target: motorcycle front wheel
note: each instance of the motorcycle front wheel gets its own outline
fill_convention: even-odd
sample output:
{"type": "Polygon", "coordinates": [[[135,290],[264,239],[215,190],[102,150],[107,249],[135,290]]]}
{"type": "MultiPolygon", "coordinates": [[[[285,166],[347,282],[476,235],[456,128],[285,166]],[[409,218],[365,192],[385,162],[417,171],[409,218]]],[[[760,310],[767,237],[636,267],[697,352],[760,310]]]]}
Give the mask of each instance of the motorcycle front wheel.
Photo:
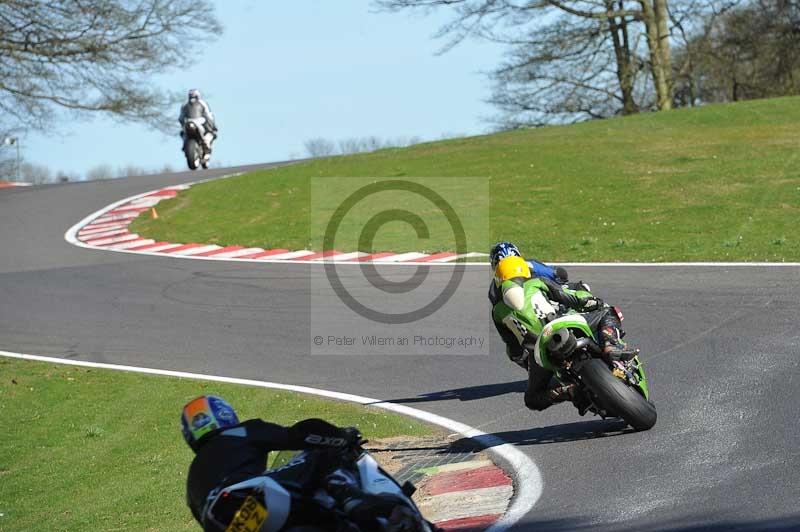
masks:
{"type": "Polygon", "coordinates": [[[635,390],[613,375],[605,362],[599,359],[591,359],[580,369],[579,376],[592,395],[596,403],[610,414],[619,416],[629,425],[637,431],[648,430],[655,425],[657,418],[657,413],[654,405],[635,390]]]}
{"type": "Polygon", "coordinates": [[[195,171],[201,164],[202,152],[198,143],[195,139],[188,139],[185,144],[184,150],[186,157],[188,168],[195,171]]]}

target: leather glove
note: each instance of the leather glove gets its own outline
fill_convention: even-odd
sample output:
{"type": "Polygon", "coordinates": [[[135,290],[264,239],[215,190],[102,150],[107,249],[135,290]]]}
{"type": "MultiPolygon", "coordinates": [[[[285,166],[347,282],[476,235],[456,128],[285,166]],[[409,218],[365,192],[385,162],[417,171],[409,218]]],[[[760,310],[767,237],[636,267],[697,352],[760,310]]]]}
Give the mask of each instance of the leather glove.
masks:
{"type": "Polygon", "coordinates": [[[387,532],[424,532],[425,526],[420,515],[403,505],[398,505],[392,510],[387,527],[387,532]]]}
{"type": "Polygon", "coordinates": [[[346,427],[341,429],[342,437],[346,440],[349,447],[355,447],[364,444],[368,440],[365,440],[360,432],[357,428],[353,427],[346,427]]]}
{"type": "Polygon", "coordinates": [[[604,303],[602,299],[593,297],[588,297],[583,302],[583,310],[587,311],[591,311],[598,310],[604,307],[604,303]]]}

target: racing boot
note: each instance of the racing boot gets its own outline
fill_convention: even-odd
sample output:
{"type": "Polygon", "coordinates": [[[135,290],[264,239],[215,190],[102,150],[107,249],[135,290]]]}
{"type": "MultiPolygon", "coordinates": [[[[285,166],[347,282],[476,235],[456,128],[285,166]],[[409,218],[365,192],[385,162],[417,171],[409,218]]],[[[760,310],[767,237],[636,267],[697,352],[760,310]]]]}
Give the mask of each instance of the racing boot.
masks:
{"type": "Polygon", "coordinates": [[[528,365],[529,353],[527,349],[523,349],[518,353],[513,350],[507,345],[506,351],[506,355],[511,361],[519,366],[523,369],[527,371],[528,369],[528,365]]]}
{"type": "Polygon", "coordinates": [[[621,340],[620,330],[615,327],[605,327],[600,330],[603,347],[603,357],[608,363],[616,361],[625,362],[629,361],[639,354],[640,350],[626,346],[625,342],[621,340]]]}
{"type": "Polygon", "coordinates": [[[609,362],[617,361],[626,362],[630,360],[638,354],[640,350],[627,347],[625,343],[622,339],[626,334],[621,328],[620,312],[615,307],[606,314],[601,322],[599,330],[603,353],[603,357],[609,362]]]}
{"type": "Polygon", "coordinates": [[[609,361],[614,362],[612,361],[628,362],[638,355],[641,351],[637,348],[631,348],[627,347],[623,344],[622,346],[610,345],[604,347],[603,352],[604,356],[608,358],[609,361]]]}
{"type": "Polygon", "coordinates": [[[558,403],[573,399],[577,392],[577,384],[569,384],[567,385],[563,385],[557,386],[548,390],[548,398],[554,403],[558,403]]]}

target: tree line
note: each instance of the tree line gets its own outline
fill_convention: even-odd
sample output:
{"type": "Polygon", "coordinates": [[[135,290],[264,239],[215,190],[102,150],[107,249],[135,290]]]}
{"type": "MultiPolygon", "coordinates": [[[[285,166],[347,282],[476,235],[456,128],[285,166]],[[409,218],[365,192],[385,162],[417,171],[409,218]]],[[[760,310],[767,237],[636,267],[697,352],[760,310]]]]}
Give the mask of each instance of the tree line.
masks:
{"type": "Polygon", "coordinates": [[[18,162],[13,156],[0,156],[0,181],[17,181],[17,175],[21,182],[36,184],[44,184],[68,182],[102,180],[165,173],[171,173],[176,171],[171,165],[166,164],[159,168],[147,168],[133,164],[128,164],[116,167],[109,164],[100,164],[91,168],[84,173],[73,172],[62,170],[54,170],[47,166],[22,159],[18,162]]]}
{"type": "Polygon", "coordinates": [[[309,139],[304,142],[305,153],[310,157],[321,157],[335,155],[343,155],[372,152],[380,149],[406,147],[422,142],[421,137],[402,137],[386,139],[376,136],[368,136],[364,137],[355,137],[343,139],[336,141],[330,140],[323,137],[317,137],[309,139]]]}
{"type": "MultiPolygon", "coordinates": [[[[373,0],[380,8],[391,11],[443,9],[452,16],[437,34],[444,39],[443,53],[470,37],[504,44],[505,58],[489,74],[495,85],[489,100],[500,110],[495,122],[502,128],[561,123],[716,102],[800,94],[800,0],[373,0]]],[[[155,86],[152,76],[184,66],[201,58],[196,52],[198,43],[208,43],[222,32],[210,0],[54,0],[48,1],[0,0],[0,130],[11,136],[27,130],[61,131],[72,116],[100,113],[126,121],[143,122],[167,131],[178,96],[155,86]]],[[[360,152],[415,143],[367,138],[338,140],[310,139],[304,147],[310,156],[360,152]]]]}
{"type": "Polygon", "coordinates": [[[469,37],[505,44],[504,61],[489,73],[495,85],[489,101],[498,108],[497,126],[507,128],[567,122],[742,99],[799,94],[800,4],[797,0],[374,0],[379,7],[391,11],[416,10],[426,12],[437,9],[447,10],[453,17],[436,34],[445,40],[444,52],[469,37]]]}

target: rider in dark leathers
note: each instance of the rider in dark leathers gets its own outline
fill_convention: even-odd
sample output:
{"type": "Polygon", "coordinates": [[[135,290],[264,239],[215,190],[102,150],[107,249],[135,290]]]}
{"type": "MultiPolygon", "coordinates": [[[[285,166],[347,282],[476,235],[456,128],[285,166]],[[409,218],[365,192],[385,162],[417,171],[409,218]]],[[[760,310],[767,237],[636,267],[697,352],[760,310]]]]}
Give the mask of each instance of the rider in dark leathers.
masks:
{"type": "MultiPolygon", "coordinates": [[[[358,444],[362,441],[361,434],[355,428],[339,428],[320,419],[307,419],[286,427],[254,418],[240,423],[234,409],[224,400],[215,396],[201,396],[186,404],[182,414],[182,426],[184,438],[195,453],[187,478],[187,502],[195,519],[208,531],[222,530],[207,519],[207,504],[212,496],[222,488],[263,475],[267,464],[267,456],[270,451],[310,449],[340,449],[358,444]]],[[[385,498],[356,492],[334,479],[320,478],[315,472],[323,468],[287,468],[281,474],[292,476],[289,481],[313,489],[325,483],[331,492],[347,499],[353,519],[369,519],[376,511],[383,511],[387,503],[385,498]]],[[[315,522],[314,506],[293,508],[292,514],[301,514],[304,522],[315,522]]],[[[291,519],[287,525],[290,529],[296,519],[291,519]]]]}

